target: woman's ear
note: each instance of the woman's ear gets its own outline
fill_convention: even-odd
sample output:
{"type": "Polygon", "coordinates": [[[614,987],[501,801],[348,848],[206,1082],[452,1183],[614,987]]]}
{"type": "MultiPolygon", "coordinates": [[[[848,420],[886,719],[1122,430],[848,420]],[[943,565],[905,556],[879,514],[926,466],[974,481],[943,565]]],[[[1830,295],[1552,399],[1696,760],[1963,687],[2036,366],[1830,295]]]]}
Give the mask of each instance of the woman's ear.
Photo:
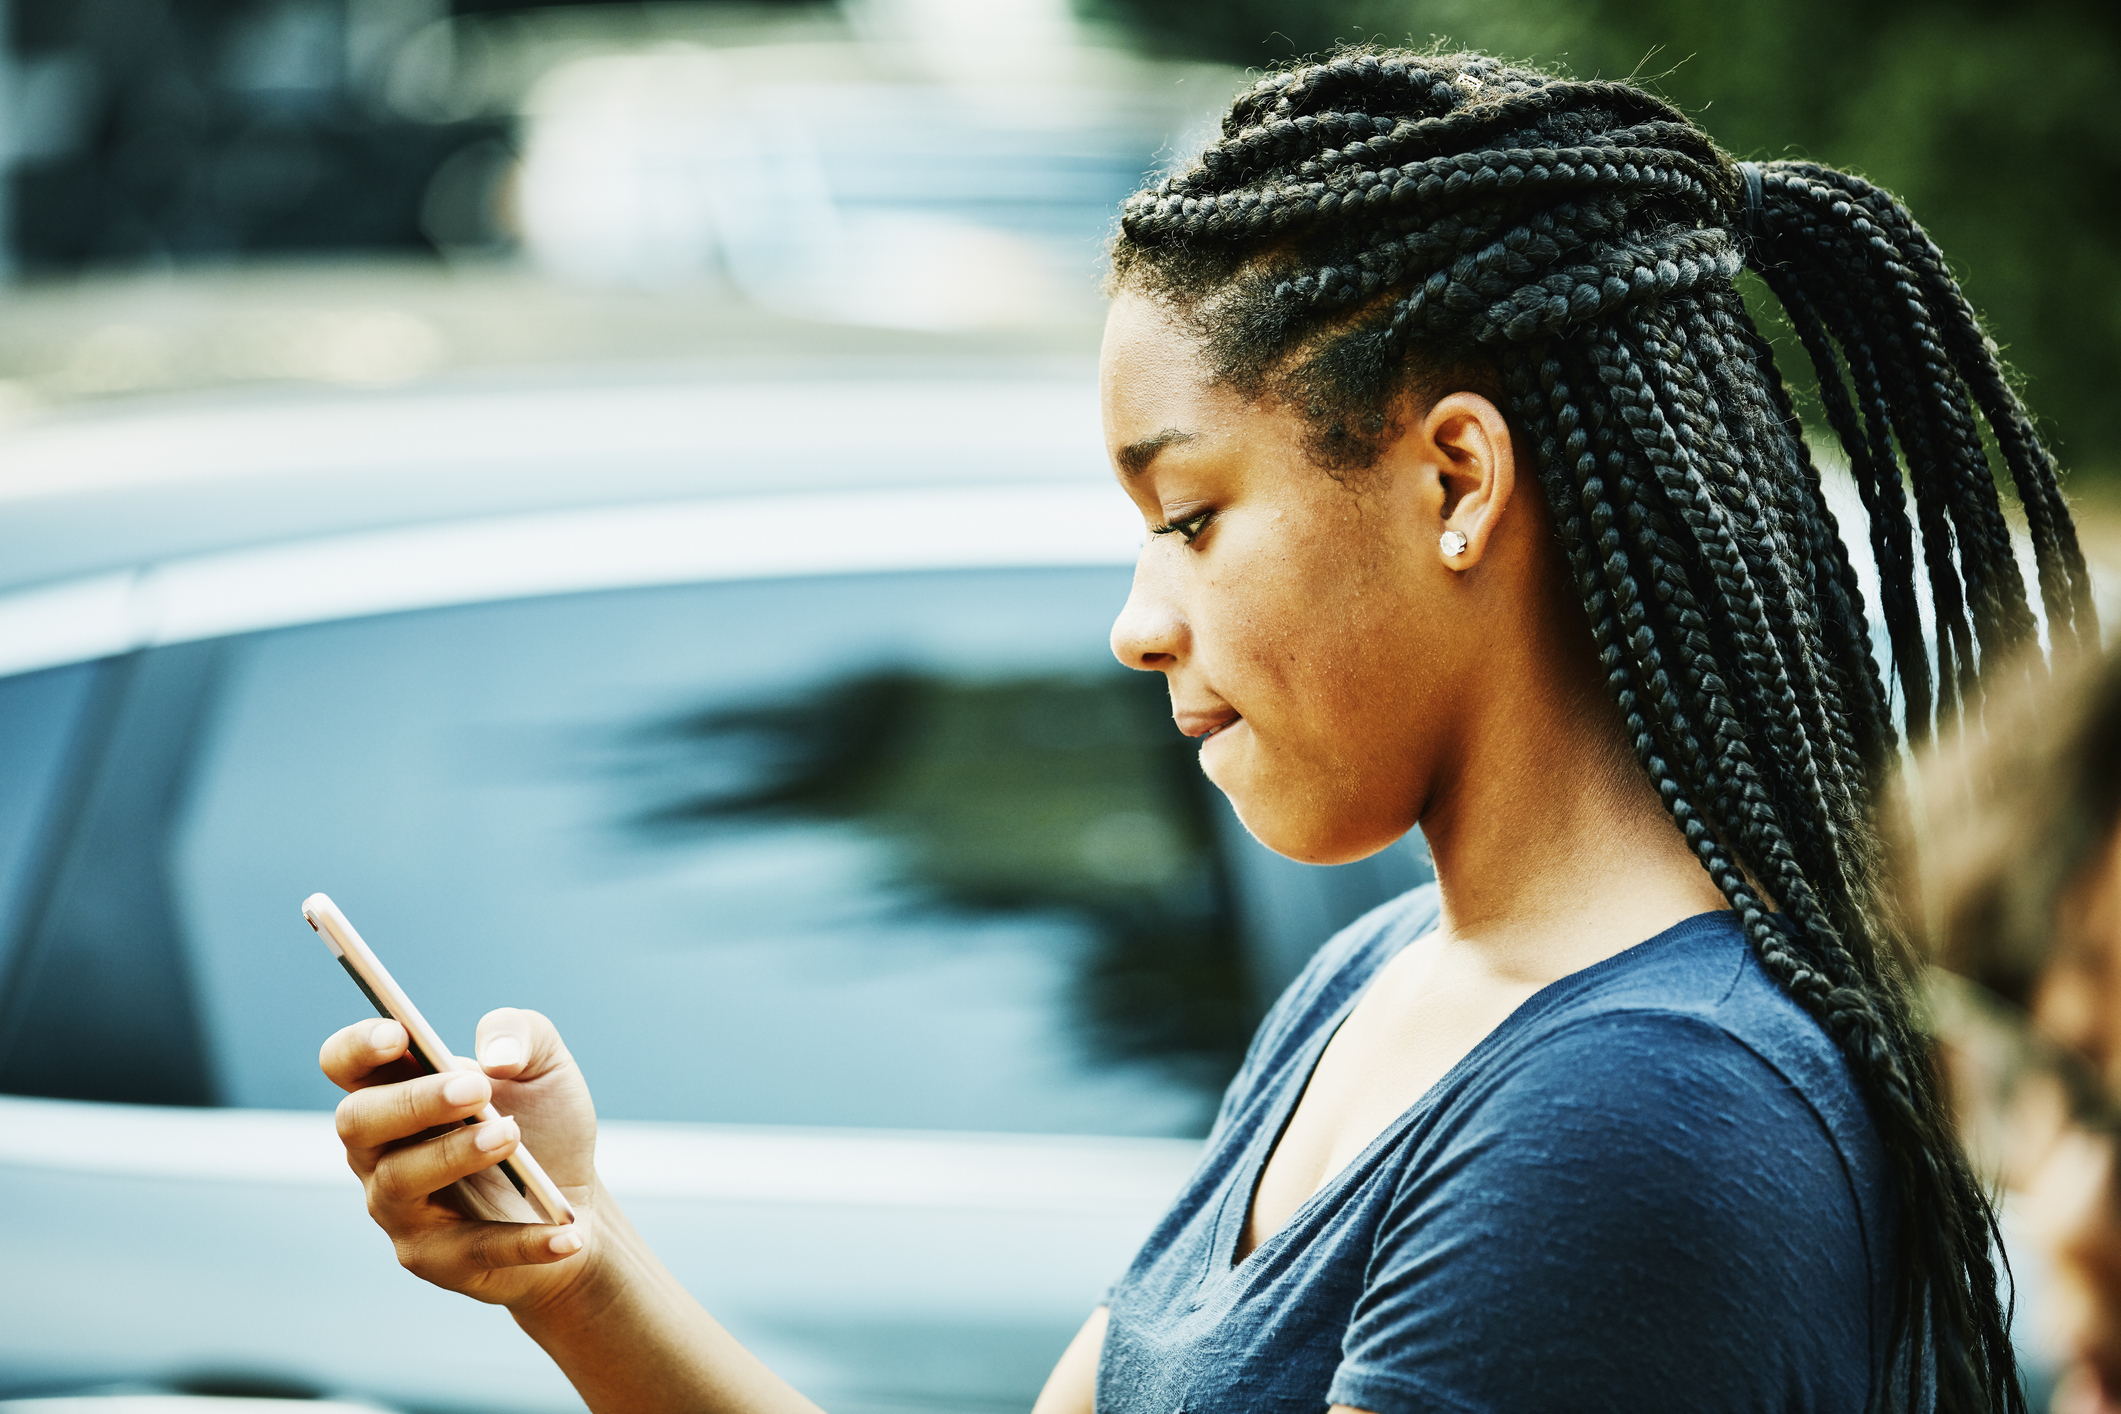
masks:
{"type": "Polygon", "coordinates": [[[1408,450],[1432,472],[1441,491],[1437,520],[1438,552],[1447,568],[1463,571],[1479,564],[1511,503],[1515,487],[1514,448],[1507,420],[1493,402],[1477,393],[1461,391],[1440,398],[1410,432],[1408,450]]]}

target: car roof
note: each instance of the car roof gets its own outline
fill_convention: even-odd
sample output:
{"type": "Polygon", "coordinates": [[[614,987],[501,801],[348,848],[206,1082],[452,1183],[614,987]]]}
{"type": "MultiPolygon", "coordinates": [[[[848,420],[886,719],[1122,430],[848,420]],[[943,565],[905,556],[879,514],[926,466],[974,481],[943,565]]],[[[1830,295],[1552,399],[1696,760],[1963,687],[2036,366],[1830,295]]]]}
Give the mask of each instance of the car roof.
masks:
{"type": "Polygon", "coordinates": [[[429,386],[382,395],[190,401],[51,421],[0,443],[0,673],[23,672],[166,644],[383,613],[608,589],[825,574],[1127,564],[1141,540],[1140,523],[1105,471],[1090,370],[898,371],[892,376],[584,378],[429,386]]]}
{"type": "Polygon", "coordinates": [[[902,487],[1105,481],[1109,476],[1098,425],[1093,370],[1087,363],[990,368],[910,365],[881,369],[825,368],[809,376],[718,370],[446,380],[388,391],[325,391],[197,397],[70,412],[0,434],[0,592],[215,551],[453,519],[730,496],[902,487]]]}

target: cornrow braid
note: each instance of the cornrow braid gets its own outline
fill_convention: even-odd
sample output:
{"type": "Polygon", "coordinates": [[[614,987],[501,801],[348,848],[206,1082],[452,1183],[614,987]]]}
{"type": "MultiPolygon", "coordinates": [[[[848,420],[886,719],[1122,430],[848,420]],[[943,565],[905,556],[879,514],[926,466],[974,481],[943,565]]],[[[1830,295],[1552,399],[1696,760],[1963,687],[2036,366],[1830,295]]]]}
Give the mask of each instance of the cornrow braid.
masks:
{"type": "Polygon", "coordinates": [[[2088,577],[2053,464],[1942,255],[1902,205],[1866,182],[1810,163],[1733,164],[1684,114],[1628,83],[1568,81],[1483,57],[1359,49],[1265,76],[1239,97],[1199,161],[1129,198],[1114,249],[1114,282],[1160,297],[1195,322],[1217,376],[1247,396],[1284,398],[1310,421],[1310,452],[1325,467],[1364,466],[1381,452],[1402,399],[1474,369],[1490,369],[1527,446],[1626,737],[1685,841],[1734,911],[1763,967],[1834,1039],[1870,1102],[1897,1193],[1896,1386],[1910,1409],[2022,1411],[1993,1258],[1995,1216],[1953,1139],[1899,963],[1902,942],[1879,880],[1873,808],[1900,744],[1983,702],[1983,666],[2009,661],[2040,632],[2004,516],[1992,459],[2006,468],[2031,536],[2045,630],[2058,653],[2097,641],[2088,577]],[[1733,282],[1742,264],[1763,276],[1813,363],[1821,406],[1867,516],[1887,663],[1881,668],[1859,579],[1779,366],[1733,282]]]}

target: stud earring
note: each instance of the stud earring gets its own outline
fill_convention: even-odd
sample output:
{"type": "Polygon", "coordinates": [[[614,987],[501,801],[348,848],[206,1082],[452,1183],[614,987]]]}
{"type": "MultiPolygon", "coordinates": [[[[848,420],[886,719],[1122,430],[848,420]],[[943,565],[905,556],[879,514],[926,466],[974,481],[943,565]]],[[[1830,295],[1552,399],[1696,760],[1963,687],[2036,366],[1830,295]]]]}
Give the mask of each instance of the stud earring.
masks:
{"type": "Polygon", "coordinates": [[[1445,530],[1440,537],[1440,545],[1443,552],[1447,557],[1455,557],[1464,553],[1468,546],[1468,539],[1462,532],[1455,530],[1445,530]]]}

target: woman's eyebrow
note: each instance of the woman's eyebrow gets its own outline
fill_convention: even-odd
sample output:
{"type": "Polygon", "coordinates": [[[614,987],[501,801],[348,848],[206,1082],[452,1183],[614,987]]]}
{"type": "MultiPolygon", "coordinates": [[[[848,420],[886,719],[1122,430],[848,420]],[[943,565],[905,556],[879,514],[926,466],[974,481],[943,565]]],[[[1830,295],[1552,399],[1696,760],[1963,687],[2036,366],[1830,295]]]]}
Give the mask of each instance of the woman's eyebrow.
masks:
{"type": "Polygon", "coordinates": [[[1195,433],[1175,428],[1167,428],[1120,448],[1116,454],[1116,462],[1128,477],[1140,475],[1166,446],[1195,440],[1195,433]]]}

